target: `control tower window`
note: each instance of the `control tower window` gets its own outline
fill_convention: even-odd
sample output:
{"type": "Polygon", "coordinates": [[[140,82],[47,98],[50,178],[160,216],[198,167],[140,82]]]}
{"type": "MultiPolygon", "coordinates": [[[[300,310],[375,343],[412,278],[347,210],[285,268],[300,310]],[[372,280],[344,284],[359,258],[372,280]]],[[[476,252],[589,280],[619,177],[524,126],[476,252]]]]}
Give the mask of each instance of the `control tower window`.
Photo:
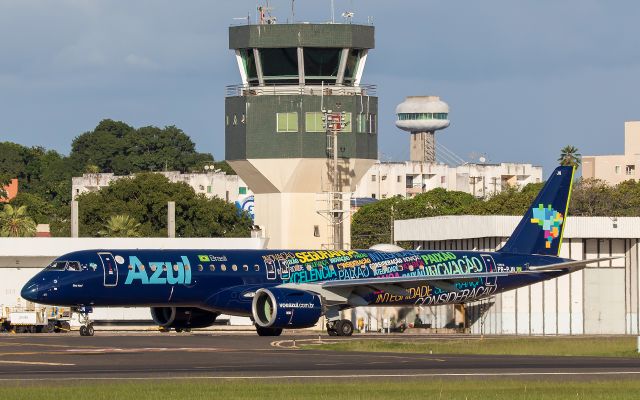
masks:
{"type": "Polygon", "coordinates": [[[352,124],[352,113],[344,113],[343,116],[343,121],[344,125],[341,131],[344,132],[351,132],[353,131],[352,124]]]}
{"type": "Polygon", "coordinates": [[[248,81],[253,84],[258,84],[258,77],[254,55],[253,50],[251,49],[242,49],[240,51],[248,81]]]}
{"type": "Polygon", "coordinates": [[[264,78],[266,83],[276,84],[279,83],[285,83],[298,84],[299,80],[298,75],[298,69],[297,48],[264,48],[259,51],[264,78]]]}
{"type": "Polygon", "coordinates": [[[339,67],[341,50],[340,48],[304,48],[304,63],[306,83],[315,84],[320,84],[321,82],[334,83],[337,77],[339,67]]]}
{"type": "Polygon", "coordinates": [[[298,112],[289,112],[287,113],[277,113],[277,132],[298,132],[298,112]]]}
{"type": "Polygon", "coordinates": [[[361,57],[362,51],[361,49],[350,49],[347,59],[345,70],[345,74],[344,79],[346,83],[353,83],[357,69],[359,61],[361,57]]]}

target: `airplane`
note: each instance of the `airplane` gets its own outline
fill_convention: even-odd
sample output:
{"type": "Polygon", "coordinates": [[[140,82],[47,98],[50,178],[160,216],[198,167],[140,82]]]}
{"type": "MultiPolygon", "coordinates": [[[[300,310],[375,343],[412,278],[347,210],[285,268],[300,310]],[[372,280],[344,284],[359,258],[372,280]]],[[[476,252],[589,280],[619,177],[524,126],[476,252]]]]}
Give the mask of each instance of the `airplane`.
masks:
{"type": "Polygon", "coordinates": [[[94,329],[88,314],[97,306],[150,307],[152,319],[163,329],[180,331],[211,326],[220,314],[251,317],[259,336],[279,336],[283,330],[313,327],[325,315],[327,334],[334,336],[351,336],[354,330],[352,322],[339,317],[341,311],[360,306],[428,306],[467,303],[564,275],[583,268],[588,264],[611,259],[572,260],[559,257],[575,169],[567,165],[556,168],[504,246],[497,251],[406,250],[390,245],[375,246],[366,250],[126,250],[105,249],[78,251],[60,256],[26,283],[21,292],[23,298],[36,303],[71,307],[81,315],[80,335],[93,337],[94,329]]]}

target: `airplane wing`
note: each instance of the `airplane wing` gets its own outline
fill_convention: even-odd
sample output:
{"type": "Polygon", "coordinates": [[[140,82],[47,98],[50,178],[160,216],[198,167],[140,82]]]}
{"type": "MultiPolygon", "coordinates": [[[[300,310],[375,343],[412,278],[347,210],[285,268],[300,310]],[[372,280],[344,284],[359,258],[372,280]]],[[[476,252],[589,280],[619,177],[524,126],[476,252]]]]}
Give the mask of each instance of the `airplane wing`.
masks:
{"type": "Polygon", "coordinates": [[[381,290],[394,295],[406,295],[408,288],[423,283],[450,292],[460,292],[455,284],[475,281],[479,278],[491,278],[522,274],[532,274],[556,271],[565,269],[573,271],[584,268],[588,264],[616,259],[621,257],[607,257],[595,259],[571,261],[539,266],[531,266],[526,270],[511,272],[493,272],[466,274],[436,275],[406,276],[327,281],[315,285],[315,291],[340,293],[347,298],[349,293],[357,292],[363,294],[368,292],[381,290]]]}

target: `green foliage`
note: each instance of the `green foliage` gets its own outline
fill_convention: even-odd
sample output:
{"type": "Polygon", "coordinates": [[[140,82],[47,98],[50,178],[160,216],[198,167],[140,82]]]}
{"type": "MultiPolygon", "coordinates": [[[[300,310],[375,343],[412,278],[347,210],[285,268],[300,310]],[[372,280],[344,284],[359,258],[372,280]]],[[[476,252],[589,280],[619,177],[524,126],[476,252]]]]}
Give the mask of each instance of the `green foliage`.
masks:
{"type": "Polygon", "coordinates": [[[352,218],[352,248],[366,248],[379,243],[389,243],[393,242],[392,233],[393,220],[428,217],[443,215],[451,215],[464,214],[475,206],[478,200],[468,193],[460,192],[448,192],[443,189],[439,188],[428,192],[420,194],[411,199],[404,199],[396,197],[379,201],[362,207],[352,218]]]}
{"type": "Polygon", "coordinates": [[[202,194],[197,195],[192,188],[185,183],[171,183],[164,175],[149,173],[140,173],[133,178],[121,179],[113,182],[107,187],[95,192],[82,194],[78,197],[80,213],[80,236],[100,236],[111,216],[125,213],[139,223],[139,235],[146,237],[165,237],[167,233],[167,201],[176,201],[176,237],[244,237],[249,235],[252,221],[246,214],[238,214],[235,206],[217,198],[209,199],[202,194]]]}
{"type": "Polygon", "coordinates": [[[227,162],[227,161],[222,160],[224,161],[218,161],[213,164],[216,170],[219,170],[226,173],[228,175],[237,175],[235,171],[232,168],[227,162]]]}
{"type": "Polygon", "coordinates": [[[581,163],[581,154],[577,151],[579,151],[575,146],[568,145],[561,149],[561,153],[558,161],[560,165],[567,166],[571,166],[578,167],[581,163]]]}
{"type": "Polygon", "coordinates": [[[0,237],[31,237],[36,235],[36,224],[26,213],[27,209],[26,206],[14,207],[10,204],[6,204],[0,214],[0,237]]]}
{"type": "Polygon", "coordinates": [[[140,237],[140,226],[142,225],[128,215],[113,215],[108,220],[105,229],[99,232],[99,235],[103,237],[140,237]]]}
{"type": "Polygon", "coordinates": [[[93,131],[84,133],[73,140],[70,158],[84,169],[97,167],[100,172],[112,172],[118,175],[127,175],[131,173],[145,171],[176,170],[183,172],[200,169],[207,163],[213,163],[213,157],[209,154],[196,152],[194,143],[183,131],[174,126],[169,126],[162,128],[150,126],[136,129],[122,122],[107,119],[100,122],[93,131]]]}
{"type": "Polygon", "coordinates": [[[12,200],[10,204],[15,207],[26,207],[29,211],[29,216],[38,224],[50,224],[57,214],[57,210],[52,202],[45,200],[40,196],[30,193],[21,192],[12,200]]]}

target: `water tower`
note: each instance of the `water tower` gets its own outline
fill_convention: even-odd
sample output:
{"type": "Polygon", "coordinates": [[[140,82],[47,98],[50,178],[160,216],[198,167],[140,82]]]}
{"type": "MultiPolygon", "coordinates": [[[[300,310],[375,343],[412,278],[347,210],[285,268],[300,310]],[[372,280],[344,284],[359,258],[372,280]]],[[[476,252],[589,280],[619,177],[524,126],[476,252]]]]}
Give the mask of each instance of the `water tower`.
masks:
{"type": "Polygon", "coordinates": [[[435,131],[447,128],[450,124],[448,117],[450,107],[437,96],[408,96],[405,101],[397,106],[396,111],[397,117],[396,126],[401,129],[410,132],[410,161],[436,163],[435,140],[435,131]]]}
{"type": "Polygon", "coordinates": [[[348,211],[350,194],[358,182],[377,158],[377,126],[378,100],[373,86],[363,85],[361,81],[369,50],[374,48],[374,27],[369,25],[345,24],[314,24],[308,23],[278,24],[269,22],[252,25],[233,26],[229,30],[229,48],[234,50],[242,84],[227,87],[225,106],[225,128],[226,160],[255,194],[254,211],[256,224],[263,228],[269,248],[329,248],[348,247],[350,243],[348,211]]]}

